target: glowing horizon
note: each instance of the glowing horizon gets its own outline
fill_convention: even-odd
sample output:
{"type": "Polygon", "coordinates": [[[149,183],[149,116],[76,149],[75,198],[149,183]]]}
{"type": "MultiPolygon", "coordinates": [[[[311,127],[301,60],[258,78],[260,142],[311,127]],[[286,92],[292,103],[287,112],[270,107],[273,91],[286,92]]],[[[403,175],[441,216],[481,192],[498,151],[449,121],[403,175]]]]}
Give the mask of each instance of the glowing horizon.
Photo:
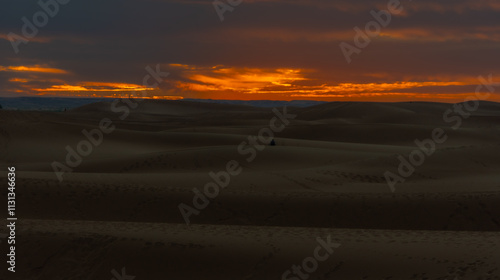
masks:
{"type": "MultiPolygon", "coordinates": [[[[416,100],[452,102],[461,100],[474,93],[472,89],[480,83],[477,77],[462,76],[452,77],[448,76],[436,77],[418,77],[419,81],[412,81],[408,77],[404,80],[388,82],[344,82],[334,83],[316,78],[316,71],[312,69],[284,68],[269,69],[253,68],[239,68],[220,65],[210,66],[202,66],[182,64],[170,64],[165,66],[178,78],[163,81],[168,84],[168,88],[156,88],[132,83],[112,82],[71,82],[64,79],[72,79],[70,72],[57,68],[34,66],[2,66],[0,70],[29,73],[28,77],[16,76],[9,79],[10,83],[17,85],[16,93],[31,96],[100,97],[124,97],[162,99],[174,100],[188,98],[238,100],[306,100],[329,101],[401,101],[416,100]],[[426,88],[433,91],[425,92],[426,88]],[[439,91],[450,91],[445,93],[439,91]]],[[[370,73],[367,77],[385,80],[391,79],[383,73],[370,73]]],[[[493,100],[500,100],[494,96],[493,100]]]]}
{"type": "MultiPolygon", "coordinates": [[[[428,0],[414,1],[400,1],[401,11],[381,18],[380,13],[388,8],[388,1],[347,0],[327,1],[304,1],[262,0],[248,1],[234,12],[227,12],[222,23],[211,2],[192,0],[179,1],[163,0],[131,5],[123,5],[117,13],[112,5],[100,5],[99,13],[89,12],[96,20],[90,23],[73,20],[82,16],[79,9],[68,9],[58,24],[51,24],[41,29],[29,42],[19,41],[15,47],[0,50],[0,96],[125,96],[137,91],[145,91],[158,98],[171,99],[175,98],[253,100],[388,101],[424,100],[450,102],[459,101],[473,93],[480,82],[476,77],[492,75],[494,81],[499,81],[500,74],[498,50],[500,50],[500,4],[494,0],[461,0],[452,5],[428,0]],[[156,71],[171,73],[160,84],[154,76],[145,86],[144,76],[156,71]],[[341,44],[356,46],[348,60],[341,44]],[[380,25],[380,31],[373,30],[373,23],[380,25]],[[133,22],[126,15],[137,14],[133,22]],[[372,23],[372,32],[365,28],[372,23]]],[[[17,13],[24,10],[19,8],[8,18],[4,27],[0,27],[0,39],[8,48],[11,44],[9,33],[21,34],[23,29],[18,19],[26,15],[17,13]]],[[[493,101],[500,101],[500,95],[496,93],[489,98],[493,101]]]]}

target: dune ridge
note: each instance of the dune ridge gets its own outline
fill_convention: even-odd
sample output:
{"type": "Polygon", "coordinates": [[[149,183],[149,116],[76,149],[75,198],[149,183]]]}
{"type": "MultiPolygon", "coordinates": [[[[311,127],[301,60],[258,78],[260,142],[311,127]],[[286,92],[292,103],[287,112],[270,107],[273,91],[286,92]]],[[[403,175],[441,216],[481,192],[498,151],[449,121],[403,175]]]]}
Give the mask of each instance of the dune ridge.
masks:
{"type": "MultiPolygon", "coordinates": [[[[119,270],[123,267],[138,279],[281,279],[282,273],[312,253],[318,237],[330,236],[341,245],[310,279],[470,279],[500,279],[500,172],[500,103],[481,101],[478,109],[456,130],[442,116],[453,104],[421,102],[387,103],[335,102],[306,107],[288,107],[288,112],[297,115],[285,129],[275,135],[276,146],[265,145],[252,162],[238,152],[239,145],[268,125],[273,113],[271,109],[240,105],[203,103],[190,101],[145,100],[125,118],[112,110],[112,102],[99,102],[63,112],[48,112],[0,110],[1,168],[11,165],[17,168],[19,216],[19,272],[14,279],[111,279],[111,269],[119,270]],[[448,134],[447,141],[437,146],[435,153],[392,193],[383,174],[388,170],[396,172],[399,164],[397,156],[410,154],[415,148],[414,140],[427,138],[437,126],[448,134]],[[192,215],[192,225],[186,226],[178,208],[179,203],[192,203],[194,188],[202,189],[211,179],[208,173],[223,170],[230,160],[238,160],[243,171],[198,215],[192,215]],[[59,182],[51,165],[55,161],[65,164],[66,146],[74,147],[85,138],[81,130],[95,130],[104,117],[111,120],[116,130],[103,136],[103,141],[59,182]]],[[[2,187],[0,193],[6,197],[6,189],[2,187]]],[[[3,173],[0,181],[7,183],[3,173]]]]}

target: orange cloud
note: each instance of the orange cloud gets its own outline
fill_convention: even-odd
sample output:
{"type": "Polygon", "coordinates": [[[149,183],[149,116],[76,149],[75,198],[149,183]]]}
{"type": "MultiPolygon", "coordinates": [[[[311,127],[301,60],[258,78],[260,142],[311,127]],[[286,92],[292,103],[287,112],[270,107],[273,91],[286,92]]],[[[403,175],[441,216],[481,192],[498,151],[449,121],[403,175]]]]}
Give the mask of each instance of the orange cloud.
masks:
{"type": "Polygon", "coordinates": [[[105,83],[89,82],[85,82],[77,85],[66,85],[68,84],[60,85],[53,85],[48,88],[33,88],[32,91],[43,92],[56,92],[60,91],[67,92],[80,92],[84,91],[97,92],[111,92],[115,91],[119,92],[134,91],[147,91],[154,90],[154,88],[150,88],[143,86],[134,84],[118,83],[105,83]]]}
{"type": "Polygon", "coordinates": [[[197,91],[216,91],[227,90],[240,92],[249,94],[254,93],[290,93],[303,92],[316,93],[339,92],[351,92],[355,93],[368,92],[383,92],[404,89],[408,89],[420,87],[441,86],[459,86],[473,84],[468,81],[425,81],[421,82],[401,81],[390,83],[341,83],[334,85],[329,85],[328,82],[322,82],[317,81],[317,85],[309,86],[301,85],[298,81],[314,81],[314,79],[305,76],[306,70],[302,69],[276,69],[272,70],[266,69],[244,68],[203,68],[189,67],[190,70],[184,73],[185,77],[191,81],[179,81],[177,84],[179,88],[197,91]]]}
{"type": "MultiPolygon", "coordinates": [[[[209,66],[203,66],[180,64],[168,64],[177,80],[172,79],[163,85],[162,89],[151,88],[136,84],[126,83],[98,82],[86,82],[72,83],[61,79],[25,78],[14,77],[8,80],[12,85],[10,92],[20,92],[43,95],[83,97],[120,97],[146,91],[145,98],[164,99],[181,99],[182,97],[222,99],[239,99],[243,100],[262,99],[283,100],[302,99],[331,101],[336,100],[393,101],[410,100],[432,100],[455,101],[465,97],[474,85],[478,84],[477,77],[461,76],[446,76],[396,77],[385,72],[364,74],[365,78],[370,77],[369,82],[363,82],[363,76],[357,81],[336,83],[318,78],[322,74],[308,69],[288,68],[260,68],[228,67],[223,65],[209,66]],[[418,88],[427,88],[433,93],[423,93],[424,89],[418,88]],[[391,82],[371,82],[378,80],[391,82]]],[[[1,67],[2,71],[36,72],[47,73],[67,73],[60,69],[38,66],[1,67]]]]}
{"type": "MultiPolygon", "coordinates": [[[[453,93],[449,94],[439,93],[417,93],[395,92],[391,92],[389,93],[371,93],[349,94],[327,94],[315,95],[313,96],[309,94],[292,94],[293,99],[319,100],[332,101],[361,101],[386,102],[420,101],[439,102],[444,102],[451,103],[462,102],[470,98],[477,99],[475,92],[463,93],[453,93]]],[[[493,96],[487,100],[500,102],[500,98],[493,96]]]]}
{"type": "MultiPolygon", "coordinates": [[[[237,41],[247,41],[251,42],[258,41],[285,42],[285,43],[304,42],[311,43],[332,42],[332,43],[341,41],[352,42],[356,33],[352,28],[325,30],[293,29],[282,27],[245,27],[244,29],[240,28],[229,28],[215,32],[201,32],[196,34],[197,37],[207,41],[213,40],[216,35],[222,38],[230,38],[237,41]]],[[[390,26],[381,29],[381,33],[373,39],[384,40],[412,40],[441,42],[448,41],[461,41],[473,39],[476,40],[495,41],[496,42],[500,41],[500,27],[496,26],[478,26],[472,25],[469,27],[460,29],[459,33],[455,28],[448,26],[438,26],[434,28],[422,27],[396,28],[390,26]]],[[[359,24],[359,27],[364,31],[364,25],[359,24]]],[[[186,39],[193,34],[186,34],[186,39]]]]}
{"type": "Polygon", "coordinates": [[[189,71],[184,73],[186,77],[191,82],[183,82],[179,81],[177,85],[180,89],[199,91],[222,91],[227,90],[248,93],[256,93],[266,88],[276,86],[287,87],[291,87],[293,82],[306,80],[302,73],[304,70],[283,68],[270,70],[268,69],[244,68],[227,68],[221,67],[201,68],[191,67],[189,71]]]}
{"type": "Polygon", "coordinates": [[[140,97],[131,94],[117,93],[106,93],[84,92],[59,92],[56,94],[48,92],[45,92],[37,94],[38,96],[65,97],[70,97],[93,98],[128,98],[126,97],[133,98],[151,99],[174,100],[180,100],[185,98],[179,96],[157,95],[152,95],[148,94],[140,97]]]}
{"type": "Polygon", "coordinates": [[[465,30],[461,30],[461,32],[456,32],[456,30],[435,28],[435,29],[412,28],[398,29],[387,29],[380,33],[380,37],[384,38],[400,40],[438,41],[437,42],[453,41],[476,40],[482,40],[500,42],[500,27],[491,26],[493,27],[482,27],[470,28],[465,30]]]}
{"type": "MultiPolygon", "coordinates": [[[[437,27],[432,29],[426,28],[402,28],[398,29],[390,28],[383,28],[377,38],[381,39],[431,41],[439,42],[452,41],[477,40],[493,41],[497,42],[500,41],[500,27],[495,26],[487,27],[482,26],[478,27],[473,26],[467,29],[463,29],[459,32],[451,28],[441,28],[437,27]]],[[[298,42],[308,42],[312,43],[325,42],[333,42],[344,41],[351,42],[356,34],[353,29],[349,29],[326,31],[295,30],[275,28],[271,29],[252,29],[248,28],[243,32],[239,29],[229,29],[224,31],[224,37],[231,38],[236,38],[240,40],[263,40],[285,42],[289,43],[298,42]]],[[[209,33],[204,36],[214,36],[209,33]]]]}
{"type": "Polygon", "coordinates": [[[477,10],[475,11],[485,10],[500,11],[500,3],[496,0],[475,0],[473,1],[455,1],[451,4],[449,3],[428,1],[424,2],[417,2],[419,1],[412,2],[412,5],[407,5],[406,7],[407,9],[415,12],[424,11],[432,11],[439,12],[443,13],[449,11],[453,11],[456,13],[461,14],[469,10],[477,10]]]}
{"type": "MultiPolygon", "coordinates": [[[[407,77],[402,81],[384,82],[365,82],[333,83],[329,81],[323,81],[314,78],[314,72],[309,70],[284,68],[274,69],[234,68],[221,66],[207,67],[200,67],[185,65],[171,66],[181,71],[180,75],[184,78],[173,83],[181,95],[202,98],[227,99],[265,99],[286,100],[299,99],[322,100],[374,100],[385,101],[408,100],[412,99],[419,100],[431,100],[435,99],[450,100],[459,100],[466,95],[472,85],[478,84],[477,78],[465,76],[407,77]],[[425,87],[437,93],[418,93],[416,89],[425,87]]],[[[386,73],[372,73],[367,76],[389,80],[395,80],[386,73]]]]}
{"type": "Polygon", "coordinates": [[[62,74],[67,74],[68,72],[64,70],[55,68],[44,67],[39,65],[35,65],[31,66],[10,66],[4,67],[6,66],[0,66],[0,71],[13,72],[28,72],[41,73],[62,74]]]}
{"type": "Polygon", "coordinates": [[[26,83],[30,80],[27,79],[17,78],[13,78],[9,79],[9,82],[20,83],[26,83]]]}

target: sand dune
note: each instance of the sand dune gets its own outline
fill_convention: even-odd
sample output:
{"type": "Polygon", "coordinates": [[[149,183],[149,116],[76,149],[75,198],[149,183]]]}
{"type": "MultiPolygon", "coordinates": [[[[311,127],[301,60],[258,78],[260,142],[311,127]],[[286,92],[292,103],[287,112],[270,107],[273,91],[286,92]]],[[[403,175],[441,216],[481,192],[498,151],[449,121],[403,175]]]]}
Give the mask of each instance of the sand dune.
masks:
{"type": "Polygon", "coordinates": [[[341,245],[326,262],[321,263],[310,279],[455,279],[499,279],[500,205],[500,103],[484,102],[456,130],[442,117],[452,104],[416,102],[400,103],[356,103],[336,102],[303,108],[288,108],[288,112],[297,115],[285,129],[275,135],[276,146],[264,145],[252,161],[237,149],[267,126],[274,115],[273,110],[248,106],[177,101],[145,100],[125,118],[112,110],[110,102],[95,103],[62,113],[9,111],[0,111],[0,140],[2,167],[16,165],[19,226],[19,272],[16,279],[111,279],[111,269],[119,271],[123,267],[138,279],[280,279],[286,270],[310,256],[317,244],[316,238],[330,236],[341,245]],[[417,148],[413,140],[430,138],[434,128],[442,128],[448,137],[425,162],[392,193],[384,176],[385,171],[398,172],[399,155],[407,156],[417,148]],[[213,180],[208,173],[223,171],[230,160],[236,160],[242,169],[207,207],[191,217],[191,226],[186,226],[178,207],[180,203],[192,204],[194,187],[200,189],[213,180]],[[56,161],[65,164],[68,146],[75,149],[79,142],[86,139],[82,132],[97,129],[102,118],[109,118],[117,128],[111,133],[103,135],[103,141],[59,182],[51,164],[56,161]]]}

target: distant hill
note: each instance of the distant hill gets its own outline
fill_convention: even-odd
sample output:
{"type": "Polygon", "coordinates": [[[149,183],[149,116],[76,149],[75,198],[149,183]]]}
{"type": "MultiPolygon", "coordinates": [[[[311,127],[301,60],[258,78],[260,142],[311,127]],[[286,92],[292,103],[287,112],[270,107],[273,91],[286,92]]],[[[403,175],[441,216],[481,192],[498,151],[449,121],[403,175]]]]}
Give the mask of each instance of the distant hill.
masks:
{"type": "MultiPolygon", "coordinates": [[[[0,103],[3,109],[10,110],[55,111],[62,111],[77,108],[86,105],[99,102],[109,102],[113,100],[113,98],[68,98],[46,97],[18,97],[14,98],[0,97],[0,103]]],[[[181,101],[186,101],[223,104],[242,105],[266,108],[273,107],[291,106],[296,107],[307,107],[322,104],[327,102],[302,100],[286,101],[260,100],[251,101],[231,100],[194,99],[184,99],[181,101]]]]}
{"type": "Polygon", "coordinates": [[[205,102],[210,103],[228,104],[239,105],[245,105],[257,107],[265,107],[263,108],[288,106],[297,107],[307,107],[327,103],[323,101],[301,100],[284,101],[272,100],[248,100],[250,101],[242,100],[224,100],[202,99],[183,99],[183,101],[205,102]]]}
{"type": "Polygon", "coordinates": [[[106,101],[112,100],[113,99],[85,98],[63,98],[41,97],[20,97],[12,98],[0,97],[0,103],[4,110],[14,110],[53,111],[64,111],[64,109],[68,109],[75,108],[85,105],[97,102],[106,101]]]}

